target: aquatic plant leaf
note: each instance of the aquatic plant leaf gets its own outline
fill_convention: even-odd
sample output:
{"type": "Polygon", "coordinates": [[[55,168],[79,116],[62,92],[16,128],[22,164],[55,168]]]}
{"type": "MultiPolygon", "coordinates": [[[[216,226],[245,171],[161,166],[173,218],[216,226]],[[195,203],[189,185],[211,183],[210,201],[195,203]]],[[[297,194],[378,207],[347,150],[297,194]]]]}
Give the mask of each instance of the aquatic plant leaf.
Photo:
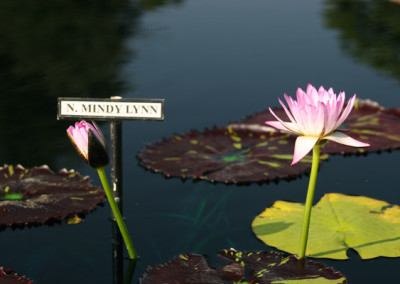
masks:
{"type": "Polygon", "coordinates": [[[216,264],[216,268],[209,266],[205,257],[194,254],[189,254],[181,255],[163,264],[148,269],[139,283],[145,284],[172,283],[180,284],[201,283],[260,283],[258,284],[270,283],[347,283],[346,278],[338,272],[319,263],[310,261],[299,260],[294,255],[288,256],[281,253],[271,252],[238,252],[232,249],[220,252],[217,257],[216,264]]]}
{"type": "Polygon", "coordinates": [[[0,168],[0,226],[4,226],[34,224],[40,224],[50,220],[63,219],[70,216],[92,210],[95,206],[104,200],[104,192],[90,184],[88,177],[82,177],[78,172],[63,170],[55,173],[46,166],[36,167],[30,169],[26,169],[19,165],[15,167],[10,165],[6,165],[0,168]]]}
{"type": "Polygon", "coordinates": [[[354,108],[345,122],[342,127],[349,130],[345,133],[356,139],[370,144],[370,147],[360,148],[346,147],[337,143],[327,143],[322,150],[325,153],[339,153],[343,154],[360,153],[396,149],[400,148],[400,108],[390,108],[386,109],[376,103],[369,101],[359,101],[358,106],[354,108]]]}
{"type": "Polygon", "coordinates": [[[4,267],[0,267],[0,283],[5,284],[31,284],[35,283],[33,281],[28,279],[23,276],[19,276],[15,274],[6,273],[3,268],[4,267]]]}
{"type": "Polygon", "coordinates": [[[202,132],[193,131],[183,135],[177,135],[150,146],[141,151],[138,156],[141,161],[141,165],[156,172],[164,173],[168,177],[172,176],[185,178],[189,177],[208,180],[214,182],[237,183],[263,182],[285,178],[293,178],[311,168],[311,158],[305,159],[300,163],[292,167],[290,163],[292,159],[295,137],[285,133],[280,133],[269,127],[252,127],[248,125],[233,124],[227,127],[207,129],[202,132]]]}
{"type": "MultiPolygon", "coordinates": [[[[365,153],[400,148],[400,108],[395,108],[385,109],[377,103],[369,100],[361,100],[357,99],[355,106],[341,128],[345,129],[345,133],[357,140],[370,144],[370,147],[360,148],[350,147],[330,141],[324,145],[321,152],[331,154],[337,153],[346,154],[365,153]]],[[[266,120],[276,120],[268,110],[248,117],[242,123],[254,126],[262,126],[266,120]]],[[[282,108],[274,108],[274,112],[285,121],[289,121],[285,112],[282,108]]]]}
{"type": "MultiPolygon", "coordinates": [[[[350,196],[334,193],[324,195],[318,203],[313,207],[306,256],[318,258],[347,259],[346,251],[351,248],[358,252],[362,259],[368,259],[381,256],[388,257],[400,257],[400,207],[396,205],[391,205],[387,202],[361,196],[350,196]]],[[[252,230],[258,238],[268,245],[293,254],[297,253],[301,231],[304,209],[304,204],[281,201],[276,201],[272,207],[268,208],[254,219],[252,223],[252,230]]]]}

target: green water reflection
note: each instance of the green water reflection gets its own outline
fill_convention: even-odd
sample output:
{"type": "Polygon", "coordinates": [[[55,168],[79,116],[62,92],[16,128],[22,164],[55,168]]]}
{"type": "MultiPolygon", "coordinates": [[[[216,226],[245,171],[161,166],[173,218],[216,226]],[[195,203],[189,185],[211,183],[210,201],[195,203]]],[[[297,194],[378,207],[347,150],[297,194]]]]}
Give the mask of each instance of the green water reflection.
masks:
{"type": "Polygon", "coordinates": [[[130,1],[72,1],[68,0],[54,1],[2,1],[0,5],[0,17],[2,21],[0,28],[0,146],[0,163],[21,163],[29,167],[33,163],[46,163],[51,165],[53,157],[63,149],[59,147],[61,139],[65,139],[65,128],[68,122],[56,121],[57,97],[108,97],[120,94],[129,85],[118,76],[121,65],[131,55],[125,45],[125,39],[134,32],[139,11],[130,1]]]}
{"type": "Polygon", "coordinates": [[[342,49],[353,58],[360,62],[366,63],[374,68],[378,69],[395,78],[400,80],[400,5],[381,0],[361,1],[329,0],[327,8],[324,13],[326,27],[338,30],[342,49]]]}
{"type": "Polygon", "coordinates": [[[157,8],[172,5],[176,5],[180,4],[184,2],[183,0],[142,0],[138,1],[138,4],[142,11],[143,10],[156,10],[157,8]]]}

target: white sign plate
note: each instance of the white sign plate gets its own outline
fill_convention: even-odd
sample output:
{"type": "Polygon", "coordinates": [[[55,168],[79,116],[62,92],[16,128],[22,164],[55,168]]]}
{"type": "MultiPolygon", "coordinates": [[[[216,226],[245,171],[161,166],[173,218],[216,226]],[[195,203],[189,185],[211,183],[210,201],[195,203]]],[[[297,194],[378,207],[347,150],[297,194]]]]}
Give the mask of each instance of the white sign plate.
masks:
{"type": "Polygon", "coordinates": [[[164,99],[101,99],[79,98],[58,98],[58,119],[82,119],[87,118],[101,120],[164,120],[164,99]]]}

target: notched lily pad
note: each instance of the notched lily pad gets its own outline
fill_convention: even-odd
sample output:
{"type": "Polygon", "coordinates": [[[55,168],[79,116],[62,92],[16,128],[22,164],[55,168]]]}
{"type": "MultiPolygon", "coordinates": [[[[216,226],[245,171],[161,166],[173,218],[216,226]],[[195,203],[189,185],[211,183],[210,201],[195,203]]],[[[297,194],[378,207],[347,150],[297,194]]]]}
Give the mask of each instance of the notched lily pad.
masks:
{"type": "MultiPolygon", "coordinates": [[[[349,129],[344,132],[353,138],[363,142],[369,143],[371,146],[363,148],[350,147],[333,142],[327,142],[322,150],[325,153],[333,153],[349,154],[373,152],[400,148],[400,108],[395,108],[385,109],[377,103],[369,100],[361,100],[357,99],[356,104],[352,111],[342,126],[343,129],[349,129]]],[[[265,125],[264,122],[268,120],[276,120],[269,111],[266,111],[247,117],[242,123],[251,125],[252,127],[265,125]]],[[[274,112],[285,121],[289,121],[283,108],[274,108],[274,112]]]]}
{"type": "MultiPolygon", "coordinates": [[[[387,202],[361,196],[350,196],[334,193],[324,195],[318,203],[313,207],[312,211],[306,256],[319,258],[348,259],[346,252],[350,248],[354,249],[363,260],[382,256],[387,257],[400,257],[400,205],[391,205],[387,202]]],[[[256,236],[268,245],[293,254],[298,252],[298,242],[300,238],[304,209],[304,204],[281,201],[276,201],[272,207],[268,208],[253,220],[252,229],[256,236]]]]}
{"type": "Polygon", "coordinates": [[[350,114],[343,125],[343,128],[349,129],[346,134],[360,141],[365,142],[370,144],[370,147],[360,148],[347,147],[337,143],[327,143],[322,151],[326,153],[339,153],[343,154],[362,153],[387,150],[400,148],[400,108],[390,108],[386,109],[374,102],[370,101],[359,101],[357,105],[350,114]]]}
{"type": "Polygon", "coordinates": [[[68,171],[64,169],[56,173],[50,170],[47,166],[35,167],[31,169],[26,169],[19,165],[15,167],[6,165],[0,168],[0,226],[41,224],[51,220],[63,219],[70,216],[92,210],[98,204],[104,200],[104,192],[98,188],[91,185],[88,177],[83,177],[78,173],[72,170],[68,171]]]}
{"type": "Polygon", "coordinates": [[[347,283],[346,278],[338,272],[326,267],[320,263],[309,261],[300,260],[293,256],[287,256],[281,253],[271,252],[238,252],[232,249],[230,250],[225,250],[219,253],[215,262],[215,267],[209,265],[205,257],[194,254],[185,254],[175,258],[166,263],[149,268],[140,281],[143,284],[174,283],[179,284],[202,283],[257,283],[261,284],[272,283],[347,283]]]}
{"type": "Polygon", "coordinates": [[[280,133],[266,126],[252,126],[240,124],[233,124],[227,127],[207,129],[202,132],[192,131],[187,134],[174,136],[146,148],[139,153],[140,164],[148,169],[165,174],[168,177],[175,177],[203,179],[213,182],[238,183],[265,182],[282,178],[291,179],[310,169],[311,165],[311,158],[304,159],[293,167],[289,164],[291,163],[295,137],[285,133],[280,133]]]}
{"type": "Polygon", "coordinates": [[[5,272],[3,268],[4,267],[0,267],[0,283],[5,284],[31,284],[35,283],[33,281],[26,278],[24,277],[26,276],[19,276],[15,274],[10,274],[5,272]]]}

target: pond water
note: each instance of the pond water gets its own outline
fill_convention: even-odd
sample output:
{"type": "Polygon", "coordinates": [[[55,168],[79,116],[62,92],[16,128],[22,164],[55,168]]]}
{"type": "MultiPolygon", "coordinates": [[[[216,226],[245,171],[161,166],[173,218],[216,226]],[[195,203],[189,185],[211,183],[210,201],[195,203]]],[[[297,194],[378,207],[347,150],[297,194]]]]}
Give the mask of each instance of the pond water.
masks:
{"type": "MultiPolygon", "coordinates": [[[[400,107],[400,6],[384,1],[305,1],[225,0],[79,1],[7,1],[0,2],[0,106],[1,112],[0,162],[4,164],[19,164],[30,167],[46,164],[56,171],[62,168],[74,169],[84,175],[90,175],[93,185],[100,185],[97,173],[83,162],[72,147],[65,133],[66,128],[73,121],[56,121],[57,97],[83,97],[166,98],[165,122],[146,122],[128,121],[123,123],[123,161],[124,215],[140,258],[131,283],[136,283],[147,267],[163,262],[181,253],[191,252],[214,256],[220,250],[233,247],[238,250],[272,250],[253,235],[250,225],[254,217],[277,200],[304,202],[308,180],[307,176],[288,182],[243,186],[184,181],[177,178],[165,179],[163,175],[147,171],[138,165],[137,153],[146,146],[165,137],[195,129],[224,125],[278,104],[277,98],[286,93],[293,96],[298,87],[306,88],[308,83],[318,86],[333,87],[336,92],[345,90],[348,97],[356,92],[359,98],[376,100],[385,107],[400,107]],[[192,220],[203,205],[204,210],[197,224],[192,220]]],[[[60,224],[13,230],[8,228],[0,232],[0,266],[8,267],[40,284],[61,283],[113,283],[110,210],[107,203],[88,215],[82,223],[75,225],[60,224]]],[[[321,167],[314,201],[331,192],[362,195],[400,205],[399,187],[396,179],[399,169],[400,151],[394,151],[360,157],[333,156],[321,167]]],[[[351,251],[349,261],[317,260],[346,274],[350,283],[393,283],[398,276],[399,258],[380,258],[364,261],[351,251]]],[[[109,124],[102,122],[101,127],[109,140],[109,124]]]]}

